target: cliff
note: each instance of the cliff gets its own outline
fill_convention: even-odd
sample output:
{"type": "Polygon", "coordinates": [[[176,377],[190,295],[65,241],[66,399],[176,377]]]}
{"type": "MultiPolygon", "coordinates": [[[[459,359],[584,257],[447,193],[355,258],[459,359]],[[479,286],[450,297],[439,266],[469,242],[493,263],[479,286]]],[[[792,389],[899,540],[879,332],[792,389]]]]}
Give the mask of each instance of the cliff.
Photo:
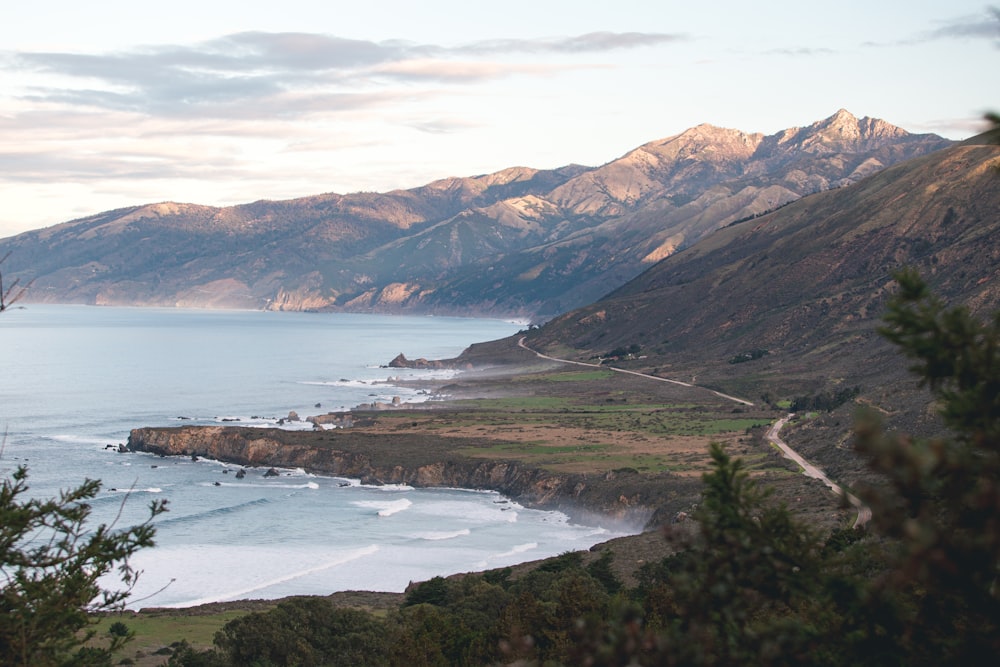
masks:
{"type": "Polygon", "coordinates": [[[441,448],[440,439],[417,435],[370,433],[348,429],[308,432],[226,426],[188,426],[163,428],[141,428],[131,431],[127,445],[129,450],[167,456],[198,456],[245,466],[301,468],[311,473],[359,479],[365,484],[405,484],[417,487],[446,487],[494,490],[528,507],[561,511],[579,521],[591,523],[604,517],[639,528],[660,523],[696,502],[698,490],[689,480],[668,475],[642,475],[629,469],[592,476],[556,473],[510,461],[455,455],[452,451],[457,444],[473,448],[483,444],[470,439],[441,448]]]}

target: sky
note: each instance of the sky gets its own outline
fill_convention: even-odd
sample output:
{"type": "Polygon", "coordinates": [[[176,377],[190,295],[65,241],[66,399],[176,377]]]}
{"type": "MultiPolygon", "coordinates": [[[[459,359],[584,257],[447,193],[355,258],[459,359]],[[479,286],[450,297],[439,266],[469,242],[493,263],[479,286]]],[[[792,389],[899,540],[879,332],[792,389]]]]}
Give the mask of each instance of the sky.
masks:
{"type": "Polygon", "coordinates": [[[965,0],[794,2],[631,0],[513,0],[485,3],[474,0],[281,0],[174,0],[154,4],[129,0],[34,0],[5,6],[0,27],[0,238],[116,208],[165,201],[221,206],[270,199],[415,187],[440,178],[484,174],[515,166],[553,168],[569,164],[602,165],[647,142],[671,136],[702,123],[767,134],[820,121],[840,109],[885,120],[909,131],[963,139],[983,130],[982,114],[1000,108],[1000,6],[965,0]]]}

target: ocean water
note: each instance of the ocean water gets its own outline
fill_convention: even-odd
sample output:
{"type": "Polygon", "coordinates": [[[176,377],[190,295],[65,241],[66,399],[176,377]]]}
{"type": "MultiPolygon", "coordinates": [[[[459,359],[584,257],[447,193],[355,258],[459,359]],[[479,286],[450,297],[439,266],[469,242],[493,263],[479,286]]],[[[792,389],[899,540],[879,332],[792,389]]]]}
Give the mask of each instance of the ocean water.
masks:
{"type": "Polygon", "coordinates": [[[521,326],[513,322],[456,318],[31,305],[0,315],[0,429],[7,430],[0,468],[6,476],[19,464],[28,465],[31,494],[49,497],[88,478],[102,480],[102,491],[93,504],[93,524],[118,522],[122,527],[144,519],[150,500],[167,499],[169,512],[157,518],[157,546],[140,552],[135,562],[143,572],[128,607],[187,606],[216,601],[328,593],[348,589],[402,591],[408,583],[440,575],[498,567],[584,548],[626,532],[624,527],[575,525],[562,513],[530,510],[494,493],[470,490],[364,486],[353,480],[314,476],[300,470],[284,470],[279,477],[265,478],[261,469],[236,480],[236,467],[217,462],[115,452],[134,427],[226,423],[269,427],[293,410],[303,417],[399,397],[405,401],[428,401],[427,395],[391,384],[391,378],[450,373],[380,368],[401,351],[409,357],[448,358],[475,342],[496,339],[516,332],[521,326]]]}

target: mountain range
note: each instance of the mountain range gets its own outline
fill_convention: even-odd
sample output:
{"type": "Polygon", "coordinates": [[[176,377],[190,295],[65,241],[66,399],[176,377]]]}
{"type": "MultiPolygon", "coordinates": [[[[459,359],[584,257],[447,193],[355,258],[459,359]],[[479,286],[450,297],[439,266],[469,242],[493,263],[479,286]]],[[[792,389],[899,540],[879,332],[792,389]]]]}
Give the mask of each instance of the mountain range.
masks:
{"type": "Polygon", "coordinates": [[[9,255],[3,270],[32,286],[26,301],[101,304],[429,313],[518,317],[540,321],[589,304],[727,225],[755,219],[797,201],[863,181],[892,165],[938,151],[953,143],[934,135],[913,135],[880,119],[858,118],[842,110],[822,121],[768,135],[702,125],[668,138],[649,142],[600,167],[569,166],[547,171],[518,166],[483,176],[442,179],[417,188],[384,193],[326,194],[287,201],[263,201],[223,208],[167,202],[110,211],[0,240],[0,256],[9,255]]]}

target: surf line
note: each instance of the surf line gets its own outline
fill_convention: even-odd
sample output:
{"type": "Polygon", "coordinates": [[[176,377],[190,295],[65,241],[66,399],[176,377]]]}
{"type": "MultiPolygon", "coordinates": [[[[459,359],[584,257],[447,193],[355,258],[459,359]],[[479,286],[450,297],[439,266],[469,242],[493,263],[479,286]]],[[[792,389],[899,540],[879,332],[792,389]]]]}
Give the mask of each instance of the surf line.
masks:
{"type": "Polygon", "coordinates": [[[189,607],[235,599],[242,599],[250,593],[287,582],[345,564],[363,557],[371,555],[379,551],[379,545],[372,545],[360,549],[342,558],[336,559],[318,566],[291,573],[254,586],[236,591],[178,604],[177,606],[189,607]]]}

